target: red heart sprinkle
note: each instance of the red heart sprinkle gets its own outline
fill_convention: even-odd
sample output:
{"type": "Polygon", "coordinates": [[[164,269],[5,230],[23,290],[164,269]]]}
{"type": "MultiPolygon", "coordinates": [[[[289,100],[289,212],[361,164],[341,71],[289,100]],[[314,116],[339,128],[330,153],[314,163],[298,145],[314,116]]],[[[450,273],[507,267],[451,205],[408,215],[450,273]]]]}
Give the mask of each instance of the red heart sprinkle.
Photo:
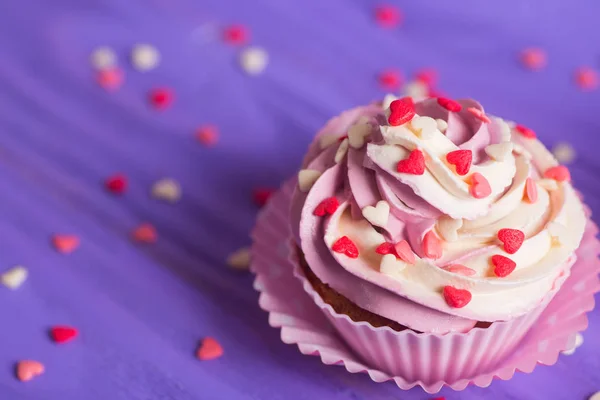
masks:
{"type": "Polygon", "coordinates": [[[392,254],[396,255],[395,252],[394,244],[386,242],[384,242],[377,247],[375,251],[378,254],[383,255],[392,254]]]}
{"type": "Polygon", "coordinates": [[[50,329],[50,335],[53,341],[57,343],[65,343],[70,341],[75,338],[78,334],[78,330],[70,326],[55,326],[50,329]]]}
{"type": "Polygon", "coordinates": [[[537,186],[533,179],[529,176],[526,181],[525,190],[525,197],[529,203],[535,203],[537,200],[537,186]]]}
{"type": "Polygon", "coordinates": [[[553,179],[559,182],[567,181],[571,181],[570,173],[567,167],[561,165],[555,166],[548,169],[544,172],[544,177],[549,179],[553,179]]]}
{"type": "Polygon", "coordinates": [[[488,181],[482,174],[476,172],[471,175],[471,181],[470,192],[473,197],[479,199],[487,197],[491,194],[491,188],[488,181]]]}
{"type": "Polygon", "coordinates": [[[376,8],[375,12],[375,16],[376,20],[380,26],[387,28],[391,28],[399,25],[402,19],[402,15],[397,7],[389,5],[384,5],[376,8]]]}
{"type": "Polygon", "coordinates": [[[473,115],[478,119],[484,123],[490,123],[491,121],[483,111],[477,108],[473,107],[470,107],[466,110],[473,115]]]}
{"type": "Polygon", "coordinates": [[[589,67],[582,67],[577,69],[575,73],[575,81],[579,88],[583,90],[591,90],[595,89],[599,86],[600,82],[600,77],[597,71],[589,67]]]}
{"type": "Polygon", "coordinates": [[[136,242],[151,243],[156,242],[157,238],[157,234],[156,230],[153,225],[148,223],[144,223],[140,225],[133,231],[132,236],[133,240],[138,241],[136,242]]]}
{"type": "Polygon", "coordinates": [[[255,188],[252,195],[254,201],[257,206],[262,207],[264,206],[275,192],[275,189],[269,188],[255,188]]]}
{"type": "Polygon", "coordinates": [[[469,172],[472,160],[472,150],[457,150],[451,152],[446,155],[446,159],[448,163],[455,166],[456,172],[458,175],[463,176],[469,172]]]}
{"type": "Polygon", "coordinates": [[[52,243],[56,250],[64,254],[68,254],[74,251],[78,247],[80,242],[78,237],[73,235],[62,235],[56,234],[58,235],[53,235],[52,239],[52,243]]]}
{"type": "Polygon", "coordinates": [[[438,97],[437,100],[438,104],[443,107],[449,111],[454,112],[458,112],[462,110],[462,105],[459,103],[453,100],[446,98],[442,97],[438,97]]]}
{"type": "Polygon", "coordinates": [[[108,190],[116,194],[120,194],[124,192],[127,188],[127,183],[128,185],[127,179],[124,175],[120,174],[115,174],[107,179],[105,182],[105,185],[108,190]]]}
{"type": "Polygon", "coordinates": [[[516,267],[516,263],[512,260],[507,257],[500,255],[493,255],[491,258],[492,263],[494,266],[494,272],[496,276],[501,277],[505,277],[512,273],[516,267]]]}
{"type": "Polygon", "coordinates": [[[394,249],[397,256],[406,263],[413,264],[415,263],[415,256],[409,243],[405,240],[402,240],[394,245],[394,249]]]}
{"type": "Polygon", "coordinates": [[[413,150],[407,159],[399,161],[397,165],[397,171],[400,173],[405,173],[415,175],[423,175],[425,170],[425,161],[423,153],[419,150],[413,150]]]}
{"type": "Polygon", "coordinates": [[[321,217],[327,214],[333,215],[339,206],[339,200],[335,197],[329,197],[320,202],[314,210],[313,215],[321,217]]]}
{"type": "Polygon", "coordinates": [[[431,88],[431,87],[436,85],[438,78],[438,74],[436,70],[432,68],[426,68],[419,70],[415,75],[415,79],[431,88]]]}
{"type": "Polygon", "coordinates": [[[155,88],[150,91],[150,102],[156,109],[163,110],[170,106],[173,100],[173,94],[171,90],[166,88],[155,88]]]}
{"type": "Polygon", "coordinates": [[[218,129],[214,126],[210,125],[206,125],[197,129],[195,136],[197,140],[201,143],[206,146],[211,146],[215,144],[218,140],[218,129]]]}
{"type": "Polygon", "coordinates": [[[516,125],[514,129],[524,137],[530,139],[535,139],[536,137],[536,133],[532,130],[522,125],[516,125]]]}
{"type": "Polygon", "coordinates": [[[335,252],[343,254],[350,258],[358,258],[359,253],[358,249],[354,243],[346,235],[340,238],[333,244],[332,249],[335,252]]]}
{"type": "Polygon", "coordinates": [[[240,24],[234,24],[234,25],[227,26],[223,32],[223,37],[224,41],[230,44],[235,45],[240,45],[246,43],[249,39],[249,33],[246,27],[240,24]]]}
{"type": "Polygon", "coordinates": [[[433,231],[428,231],[425,235],[422,242],[423,248],[423,252],[426,257],[432,259],[437,259],[441,258],[443,253],[443,249],[441,240],[437,237],[433,231]]]}
{"type": "Polygon", "coordinates": [[[459,264],[451,264],[441,268],[449,272],[465,276],[472,276],[476,274],[476,271],[463,265],[459,264]]]}
{"type": "Polygon", "coordinates": [[[202,340],[197,350],[196,355],[197,358],[202,361],[206,361],[216,359],[222,356],[224,352],[222,347],[220,343],[216,339],[209,337],[202,340]]]}
{"type": "Polygon", "coordinates": [[[382,72],[379,76],[379,82],[382,87],[386,89],[397,89],[401,85],[402,81],[401,74],[397,71],[391,70],[387,70],[382,72]]]}
{"type": "Polygon", "coordinates": [[[463,289],[459,289],[451,286],[444,286],[443,291],[443,296],[446,302],[450,307],[455,308],[462,308],[466,306],[470,302],[472,298],[472,294],[467,290],[463,289]]]}
{"type": "Polygon", "coordinates": [[[541,49],[537,48],[530,48],[522,51],[520,58],[521,58],[521,61],[525,67],[531,70],[539,70],[546,66],[547,62],[547,57],[545,51],[541,49]]]}
{"type": "Polygon", "coordinates": [[[392,126],[398,126],[406,123],[410,121],[415,116],[415,112],[414,103],[411,97],[404,97],[404,98],[392,101],[390,105],[390,114],[388,118],[388,123],[392,126]]]}
{"type": "Polygon", "coordinates": [[[499,230],[497,234],[498,239],[504,244],[504,249],[507,253],[512,254],[516,253],[522,245],[525,238],[525,236],[523,232],[517,229],[504,228],[499,230]]]}

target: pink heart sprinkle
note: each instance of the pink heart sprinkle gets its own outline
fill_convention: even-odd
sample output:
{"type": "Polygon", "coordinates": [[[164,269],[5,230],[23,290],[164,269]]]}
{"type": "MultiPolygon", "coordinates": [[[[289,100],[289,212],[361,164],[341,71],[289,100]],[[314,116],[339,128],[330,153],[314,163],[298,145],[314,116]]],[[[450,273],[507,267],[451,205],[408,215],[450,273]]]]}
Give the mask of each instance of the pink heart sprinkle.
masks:
{"type": "Polygon", "coordinates": [[[539,48],[530,48],[523,50],[520,56],[521,61],[525,67],[531,70],[539,70],[545,67],[547,63],[547,59],[546,52],[539,48]]]}
{"type": "Polygon", "coordinates": [[[534,181],[531,177],[528,177],[526,181],[525,196],[528,202],[532,204],[536,202],[538,197],[537,191],[537,187],[534,181]]]}
{"type": "Polygon", "coordinates": [[[466,109],[468,110],[467,111],[473,115],[478,119],[484,123],[490,123],[491,121],[483,111],[478,109],[474,107],[470,107],[466,109]]]}
{"type": "Polygon", "coordinates": [[[549,179],[553,179],[559,182],[570,181],[571,177],[570,178],[570,173],[567,167],[560,165],[559,166],[555,166],[548,169],[544,172],[544,177],[549,179]]]}
{"type": "Polygon", "coordinates": [[[465,276],[472,276],[476,274],[476,271],[463,265],[459,264],[451,264],[441,268],[449,272],[465,276]]]}
{"type": "Polygon", "coordinates": [[[220,343],[216,339],[209,337],[203,339],[200,345],[197,350],[196,355],[198,359],[202,361],[206,361],[216,359],[222,356],[224,352],[222,347],[220,343]]]}
{"type": "Polygon", "coordinates": [[[411,264],[415,264],[415,256],[409,244],[406,240],[402,240],[394,245],[394,248],[398,257],[405,262],[411,264]]]}
{"type": "Polygon", "coordinates": [[[482,174],[476,172],[471,175],[471,183],[470,192],[473,197],[479,199],[487,197],[491,194],[491,188],[488,181],[482,174]]]}
{"type": "Polygon", "coordinates": [[[402,81],[401,75],[398,71],[392,70],[387,70],[382,72],[379,76],[379,82],[381,86],[385,89],[392,89],[390,90],[397,89],[401,85],[402,81]]]}
{"type": "Polygon", "coordinates": [[[80,242],[78,237],[74,235],[65,235],[57,234],[52,237],[52,243],[57,251],[63,254],[68,254],[74,251],[78,247],[80,242]]]}
{"type": "Polygon", "coordinates": [[[575,81],[577,85],[580,89],[585,90],[593,90],[597,88],[600,84],[600,77],[597,71],[589,67],[580,67],[575,73],[575,81]]]}
{"type": "Polygon", "coordinates": [[[441,258],[443,253],[443,249],[441,240],[437,237],[433,231],[428,231],[425,235],[423,239],[423,252],[426,257],[432,259],[437,259],[441,258]]]}
{"type": "Polygon", "coordinates": [[[32,380],[34,378],[44,373],[45,368],[43,364],[37,361],[31,360],[22,360],[17,363],[16,370],[16,374],[18,379],[23,382],[32,380]]]}

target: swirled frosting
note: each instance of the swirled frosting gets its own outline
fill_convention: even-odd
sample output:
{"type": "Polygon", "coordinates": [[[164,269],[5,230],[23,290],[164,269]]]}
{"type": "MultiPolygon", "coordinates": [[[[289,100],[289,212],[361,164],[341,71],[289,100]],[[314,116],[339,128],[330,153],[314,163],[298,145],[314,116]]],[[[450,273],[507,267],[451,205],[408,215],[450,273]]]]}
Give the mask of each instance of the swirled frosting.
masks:
{"type": "Polygon", "coordinates": [[[308,264],[319,279],[362,308],[421,332],[467,331],[479,321],[494,321],[512,319],[528,312],[553,296],[558,276],[568,273],[583,234],[586,220],[582,205],[570,183],[569,175],[531,131],[485,114],[481,105],[473,100],[452,101],[432,98],[413,104],[411,99],[386,98],[383,103],[356,108],[333,119],[318,133],[305,158],[291,206],[292,230],[308,264]]]}

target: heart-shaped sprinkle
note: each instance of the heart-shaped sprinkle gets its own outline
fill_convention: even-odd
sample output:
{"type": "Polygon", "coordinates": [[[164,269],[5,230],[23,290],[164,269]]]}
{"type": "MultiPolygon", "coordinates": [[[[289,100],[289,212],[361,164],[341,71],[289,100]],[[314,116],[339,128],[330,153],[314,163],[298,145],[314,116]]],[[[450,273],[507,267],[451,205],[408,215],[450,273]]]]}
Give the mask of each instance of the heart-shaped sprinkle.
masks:
{"type": "Polygon", "coordinates": [[[437,228],[440,234],[444,240],[452,242],[458,240],[458,230],[462,227],[463,223],[463,219],[454,219],[448,216],[443,216],[437,220],[437,228]]]}
{"type": "Polygon", "coordinates": [[[127,188],[128,184],[127,177],[122,174],[116,174],[106,179],[105,183],[105,187],[111,192],[116,194],[120,194],[124,192],[127,188]]]}
{"type": "Polygon", "coordinates": [[[395,251],[394,244],[386,242],[385,242],[381,244],[375,250],[377,254],[385,255],[388,254],[395,254],[395,251]]]}
{"type": "Polygon", "coordinates": [[[470,107],[466,110],[470,113],[483,123],[490,123],[491,121],[483,111],[477,108],[473,107],[470,107]]]}
{"type": "Polygon", "coordinates": [[[539,48],[529,48],[522,51],[520,55],[520,59],[522,63],[526,68],[534,71],[539,70],[545,67],[547,63],[547,59],[546,52],[539,48]]]}
{"type": "Polygon", "coordinates": [[[442,119],[436,119],[437,129],[444,134],[448,127],[448,122],[442,119]]]}
{"type": "Polygon", "coordinates": [[[536,202],[538,197],[537,188],[537,186],[534,180],[530,177],[529,176],[526,180],[526,182],[524,196],[527,201],[532,204],[536,202]]]}
{"type": "Polygon", "coordinates": [[[430,96],[428,94],[429,90],[428,86],[424,83],[419,81],[413,81],[408,83],[404,86],[403,91],[404,95],[413,99],[413,101],[419,101],[425,99],[430,96]]]}
{"type": "Polygon", "coordinates": [[[492,144],[485,147],[485,151],[488,156],[492,159],[496,161],[502,161],[512,152],[513,148],[513,144],[510,142],[501,142],[503,143],[492,144]]]}
{"type": "Polygon", "coordinates": [[[491,188],[488,181],[484,176],[477,172],[476,172],[471,175],[471,179],[470,192],[473,197],[479,199],[487,197],[491,194],[491,188]]]}
{"type": "Polygon", "coordinates": [[[415,116],[410,123],[410,127],[414,130],[415,134],[421,137],[421,139],[426,140],[433,138],[434,135],[438,128],[436,120],[430,117],[425,117],[415,116]]]}
{"type": "Polygon", "coordinates": [[[308,169],[304,169],[299,171],[298,175],[298,179],[299,189],[303,192],[308,192],[310,189],[322,174],[320,171],[308,169]]]}
{"type": "Polygon", "coordinates": [[[52,243],[55,249],[59,252],[63,254],[68,254],[74,251],[79,245],[80,241],[78,237],[74,235],[65,235],[57,234],[52,236],[52,243]]]}
{"type": "Polygon", "coordinates": [[[123,72],[120,68],[116,67],[110,67],[102,70],[97,73],[97,81],[100,86],[106,90],[110,91],[118,89],[122,85],[124,76],[123,72]]]}
{"type": "Polygon", "coordinates": [[[332,249],[333,251],[338,253],[343,254],[350,258],[358,258],[359,254],[358,248],[356,246],[353,241],[346,236],[342,236],[333,244],[332,249]]]}
{"type": "Polygon", "coordinates": [[[393,276],[397,274],[403,270],[406,265],[402,262],[397,259],[395,255],[391,254],[387,254],[382,257],[380,264],[380,272],[384,274],[393,276]]]}
{"type": "Polygon", "coordinates": [[[412,120],[415,115],[415,111],[413,99],[409,97],[405,97],[394,101],[390,105],[390,113],[388,119],[388,123],[392,126],[398,126],[406,123],[412,120]]]}
{"type": "Polygon", "coordinates": [[[425,159],[423,153],[419,150],[413,150],[407,159],[399,161],[397,165],[397,171],[400,173],[405,173],[415,175],[423,175],[425,170],[425,159]]]}
{"type": "Polygon", "coordinates": [[[65,343],[70,341],[74,339],[78,334],[78,330],[70,326],[55,326],[50,329],[50,335],[52,339],[55,343],[65,343]]]}
{"type": "Polygon", "coordinates": [[[415,78],[416,80],[425,84],[430,87],[432,87],[436,85],[438,81],[438,75],[439,75],[437,70],[433,68],[424,68],[419,70],[415,74],[415,78]]]}
{"type": "Polygon", "coordinates": [[[364,207],[362,210],[362,216],[374,226],[385,227],[388,221],[390,209],[389,202],[382,200],[377,203],[375,207],[371,206],[364,207]]]}
{"type": "Polygon", "coordinates": [[[397,7],[389,5],[383,5],[385,6],[380,6],[375,9],[375,18],[378,24],[382,27],[387,28],[391,28],[395,27],[399,25],[402,19],[402,15],[397,7]]]}
{"type": "Polygon", "coordinates": [[[507,257],[500,255],[493,255],[491,258],[492,263],[494,266],[494,274],[499,277],[505,277],[512,273],[516,267],[516,263],[512,260],[507,257]]]}
{"type": "Polygon", "coordinates": [[[450,307],[455,308],[462,308],[469,304],[472,298],[472,294],[468,290],[464,289],[460,289],[450,286],[444,286],[443,291],[443,296],[446,302],[450,307]]]}
{"type": "Polygon", "coordinates": [[[90,61],[93,67],[98,70],[104,70],[110,68],[115,67],[117,63],[117,57],[113,49],[109,47],[105,46],[101,46],[93,51],[90,57],[90,61]]]}
{"type": "Polygon", "coordinates": [[[271,188],[257,188],[253,190],[252,197],[254,202],[257,206],[262,207],[266,205],[269,200],[275,192],[275,189],[271,188]]]}
{"type": "Polygon", "coordinates": [[[467,276],[472,276],[476,274],[476,271],[463,265],[459,264],[451,264],[441,268],[449,272],[460,275],[467,276]]]}
{"type": "Polygon", "coordinates": [[[249,32],[247,28],[243,25],[239,24],[235,24],[228,26],[224,29],[223,34],[223,40],[227,43],[233,45],[241,45],[245,43],[249,40],[249,32]]]}
{"type": "Polygon", "coordinates": [[[196,352],[196,357],[202,361],[206,361],[216,359],[222,356],[224,352],[222,347],[220,343],[215,339],[211,337],[205,337],[201,342],[196,352]]]}
{"type": "Polygon", "coordinates": [[[462,109],[462,105],[454,100],[442,97],[438,97],[437,100],[438,104],[447,110],[451,112],[460,112],[462,109]]]}
{"type": "Polygon", "coordinates": [[[249,247],[242,247],[229,255],[226,261],[227,265],[232,268],[238,270],[246,270],[249,268],[251,259],[251,253],[249,247]]]}
{"type": "Polygon", "coordinates": [[[16,375],[19,380],[24,382],[29,381],[38,376],[44,373],[45,369],[44,365],[38,361],[32,360],[22,360],[17,363],[16,368],[16,375]]]}
{"type": "Polygon", "coordinates": [[[575,82],[580,89],[585,90],[593,90],[597,88],[600,84],[600,75],[597,71],[590,67],[581,67],[576,70],[575,75],[575,82]]]}
{"type": "Polygon", "coordinates": [[[347,152],[349,148],[349,139],[347,138],[343,138],[335,154],[334,159],[334,160],[336,164],[341,162],[347,153],[347,152]]]}
{"type": "Polygon", "coordinates": [[[415,256],[409,243],[405,240],[402,240],[394,245],[395,254],[403,261],[410,264],[414,264],[416,260],[415,256]]]}
{"type": "Polygon", "coordinates": [[[169,178],[164,178],[154,183],[151,189],[151,194],[154,198],[168,202],[173,203],[177,202],[181,196],[181,188],[179,183],[173,179],[169,178]]]}
{"type": "Polygon", "coordinates": [[[15,266],[7,271],[0,275],[0,282],[5,286],[10,289],[15,290],[17,289],[24,283],[28,276],[28,272],[26,268],[22,266],[15,266]]]}
{"type": "Polygon", "coordinates": [[[379,76],[379,82],[382,87],[386,89],[392,90],[397,89],[401,85],[402,81],[401,75],[398,71],[394,70],[384,70],[379,76]]]}
{"type": "Polygon", "coordinates": [[[524,242],[525,236],[523,232],[517,229],[504,228],[499,230],[497,234],[498,239],[502,242],[504,246],[504,250],[509,254],[513,254],[517,252],[524,242]]]}
{"type": "Polygon", "coordinates": [[[211,125],[205,125],[198,128],[195,133],[195,138],[202,144],[207,147],[213,146],[217,143],[219,136],[219,131],[215,126],[211,125]]]}
{"type": "Polygon", "coordinates": [[[157,234],[156,230],[153,225],[147,223],[143,223],[136,228],[132,233],[132,237],[134,241],[138,242],[147,243],[152,243],[156,242],[157,238],[157,234]]]}
{"type": "Polygon", "coordinates": [[[448,163],[455,166],[456,173],[461,176],[465,175],[469,172],[472,160],[472,150],[456,150],[451,152],[446,155],[446,159],[448,163]]]}
{"type": "Polygon", "coordinates": [[[316,216],[322,217],[328,214],[332,215],[337,210],[339,206],[339,200],[335,197],[329,197],[320,202],[314,210],[313,213],[316,216]]]}
{"type": "Polygon", "coordinates": [[[131,57],[131,61],[135,69],[142,72],[149,71],[157,67],[160,61],[160,54],[158,50],[153,46],[148,44],[139,44],[134,46],[132,50],[131,57]]]}
{"type": "Polygon", "coordinates": [[[536,133],[532,130],[522,125],[515,125],[515,130],[522,136],[529,139],[534,139],[537,137],[536,133]]]}
{"type": "Polygon", "coordinates": [[[371,134],[372,130],[372,126],[367,123],[359,123],[354,125],[349,128],[348,133],[349,144],[352,148],[359,149],[363,146],[367,137],[371,134]]]}
{"type": "Polygon", "coordinates": [[[567,167],[562,165],[558,165],[547,169],[544,173],[544,177],[548,179],[552,179],[560,182],[567,181],[567,182],[571,180],[570,173],[567,167]]]}
{"type": "Polygon", "coordinates": [[[433,231],[428,231],[425,235],[422,243],[424,256],[431,259],[438,259],[442,257],[443,252],[443,248],[441,240],[437,237],[433,231]]]}
{"type": "Polygon", "coordinates": [[[174,97],[173,93],[170,89],[166,88],[156,88],[151,90],[149,96],[151,104],[155,109],[159,110],[163,110],[167,108],[172,104],[174,97]]]}

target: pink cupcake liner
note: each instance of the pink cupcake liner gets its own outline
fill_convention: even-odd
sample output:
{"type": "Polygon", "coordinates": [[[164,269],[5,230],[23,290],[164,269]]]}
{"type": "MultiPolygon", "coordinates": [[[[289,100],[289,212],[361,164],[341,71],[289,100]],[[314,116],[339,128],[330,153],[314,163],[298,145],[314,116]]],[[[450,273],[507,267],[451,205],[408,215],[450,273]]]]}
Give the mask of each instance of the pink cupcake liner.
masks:
{"type": "Polygon", "coordinates": [[[387,327],[376,328],[365,322],[355,322],[345,315],[339,314],[323,301],[305,278],[297,261],[295,247],[289,225],[289,205],[295,184],[294,180],[286,183],[262,211],[252,235],[253,239],[251,270],[257,275],[253,286],[260,292],[259,306],[268,312],[270,325],[281,329],[282,342],[297,345],[302,354],[320,356],[322,363],[329,365],[342,365],[351,373],[367,373],[374,382],[393,380],[402,390],[420,386],[428,393],[438,393],[444,385],[460,391],[470,384],[486,388],[494,378],[510,379],[516,371],[531,372],[538,363],[552,366],[557,360],[560,352],[573,346],[576,333],[585,330],[588,324],[586,313],[594,309],[594,294],[600,290],[600,262],[598,258],[600,243],[595,237],[598,229],[590,219],[581,246],[577,251],[578,259],[568,274],[558,279],[555,285],[556,296],[550,295],[535,311],[514,320],[496,323],[485,329],[476,328],[467,333],[451,333],[443,335],[419,334],[409,330],[397,332],[387,327]]]}

